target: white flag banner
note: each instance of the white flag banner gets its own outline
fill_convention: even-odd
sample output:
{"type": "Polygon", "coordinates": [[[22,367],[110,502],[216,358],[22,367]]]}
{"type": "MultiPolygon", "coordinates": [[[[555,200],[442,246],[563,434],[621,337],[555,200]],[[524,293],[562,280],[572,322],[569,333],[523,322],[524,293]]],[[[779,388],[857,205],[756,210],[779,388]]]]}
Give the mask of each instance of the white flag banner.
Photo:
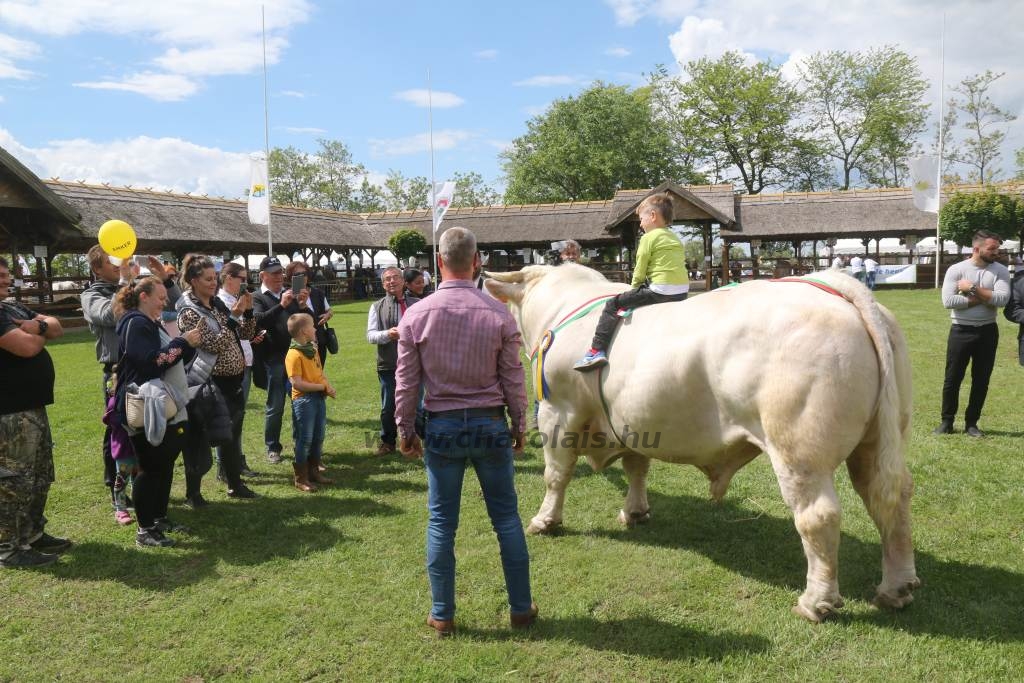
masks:
{"type": "Polygon", "coordinates": [[[937,157],[933,155],[922,155],[910,160],[910,168],[912,187],[913,201],[916,208],[924,212],[939,213],[939,190],[937,186],[938,166],[939,162],[937,157]]]}
{"type": "Polygon", "coordinates": [[[250,169],[251,177],[248,196],[248,215],[251,224],[270,225],[270,203],[268,166],[266,157],[263,152],[250,154],[250,169]]]}
{"type": "Polygon", "coordinates": [[[433,215],[433,231],[436,232],[453,200],[455,191],[455,183],[452,181],[446,181],[442,183],[435,183],[432,192],[428,192],[427,202],[432,205],[433,215]]]}

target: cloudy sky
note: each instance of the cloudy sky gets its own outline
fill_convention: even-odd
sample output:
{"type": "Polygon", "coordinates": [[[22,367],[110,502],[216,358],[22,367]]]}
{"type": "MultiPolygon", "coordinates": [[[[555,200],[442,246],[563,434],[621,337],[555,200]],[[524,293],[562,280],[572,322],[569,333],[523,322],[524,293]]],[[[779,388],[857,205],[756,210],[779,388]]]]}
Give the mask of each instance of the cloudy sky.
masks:
{"type": "MultiPolygon", "coordinates": [[[[1024,55],[1019,44],[1024,31],[1024,2],[1017,0],[856,0],[803,2],[795,0],[522,0],[511,4],[462,0],[390,3],[349,0],[273,0],[266,3],[270,144],[312,151],[318,138],[343,140],[377,180],[393,168],[407,175],[430,175],[427,96],[428,70],[432,92],[436,176],[477,170],[492,185],[502,185],[498,155],[552,100],[572,95],[596,80],[636,87],[656,67],[735,49],[785,66],[815,51],[894,45],[917,57],[938,98],[942,12],[946,12],[946,83],[986,70],[1007,73],[992,89],[992,99],[1021,118],[1009,126],[1002,168],[1012,171],[1012,150],[1024,146],[1024,55]]],[[[129,0],[0,0],[0,144],[40,175],[240,197],[248,182],[247,154],[264,146],[264,122],[260,2],[240,0],[179,0],[169,3],[129,0]]]]}

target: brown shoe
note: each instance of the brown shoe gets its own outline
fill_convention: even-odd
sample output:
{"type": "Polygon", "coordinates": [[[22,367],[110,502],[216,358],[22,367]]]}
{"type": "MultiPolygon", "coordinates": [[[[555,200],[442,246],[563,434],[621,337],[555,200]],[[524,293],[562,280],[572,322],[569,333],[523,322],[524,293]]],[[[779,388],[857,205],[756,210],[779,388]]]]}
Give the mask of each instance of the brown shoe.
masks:
{"type": "Polygon", "coordinates": [[[317,484],[333,484],[334,480],[326,477],[321,474],[320,464],[321,460],[314,460],[310,459],[308,462],[308,471],[307,475],[309,482],[317,484]]]}
{"type": "Polygon", "coordinates": [[[529,612],[522,614],[510,614],[510,624],[513,629],[523,629],[528,628],[533,625],[537,618],[539,611],[538,607],[536,603],[532,603],[529,612]]]}
{"type": "Polygon", "coordinates": [[[390,444],[386,442],[382,442],[376,451],[375,456],[385,456],[393,453],[396,451],[396,447],[394,444],[390,444]]]}
{"type": "Polygon", "coordinates": [[[304,492],[316,492],[318,488],[309,482],[307,474],[308,463],[293,463],[294,481],[295,488],[304,492]]]}
{"type": "Polygon", "coordinates": [[[455,630],[455,624],[453,620],[439,620],[429,615],[426,624],[427,623],[428,627],[433,628],[439,637],[447,637],[453,635],[455,630]]]}

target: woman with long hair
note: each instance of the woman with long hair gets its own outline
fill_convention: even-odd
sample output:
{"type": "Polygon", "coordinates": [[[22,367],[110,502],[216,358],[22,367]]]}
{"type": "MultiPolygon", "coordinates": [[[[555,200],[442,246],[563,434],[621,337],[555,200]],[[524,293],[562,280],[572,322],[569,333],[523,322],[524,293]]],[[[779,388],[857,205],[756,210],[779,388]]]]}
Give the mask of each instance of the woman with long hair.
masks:
{"type": "MultiPolygon", "coordinates": [[[[208,375],[225,399],[232,426],[230,442],[221,449],[221,462],[228,488],[227,495],[232,498],[253,498],[257,495],[241,480],[241,434],[245,401],[242,387],[245,362],[239,339],[251,339],[256,331],[252,307],[252,297],[248,293],[238,297],[233,307],[229,309],[217,296],[218,280],[213,261],[205,255],[190,254],[185,257],[182,267],[181,283],[184,293],[178,304],[178,326],[183,332],[199,329],[203,335],[197,351],[205,366],[213,366],[208,375]]],[[[201,479],[212,466],[211,446],[206,433],[196,415],[190,415],[190,428],[184,451],[187,501],[194,509],[207,504],[201,493],[201,479]]],[[[192,380],[197,374],[194,369],[192,380]]]]}
{"type": "MultiPolygon", "coordinates": [[[[171,340],[161,323],[161,314],[167,299],[167,291],[157,277],[143,277],[119,290],[114,299],[114,315],[119,319],[116,327],[119,343],[115,392],[117,411],[121,424],[127,424],[125,405],[127,388],[131,383],[139,386],[158,378],[175,388],[181,396],[188,392],[183,364],[191,360],[200,341],[200,331],[193,330],[171,340]]],[[[185,441],[185,411],[180,411],[168,424],[161,442],[157,446],[150,443],[144,430],[130,437],[139,468],[134,480],[133,495],[138,524],[136,544],[145,547],[166,547],[174,544],[164,533],[185,530],[168,519],[167,514],[174,463],[185,441]]]]}

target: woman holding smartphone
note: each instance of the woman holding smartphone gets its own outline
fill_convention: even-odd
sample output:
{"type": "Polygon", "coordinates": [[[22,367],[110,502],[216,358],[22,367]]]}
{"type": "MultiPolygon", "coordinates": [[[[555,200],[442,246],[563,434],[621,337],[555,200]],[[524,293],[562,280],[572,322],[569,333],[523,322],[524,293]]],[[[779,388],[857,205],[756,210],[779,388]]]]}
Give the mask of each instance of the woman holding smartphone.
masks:
{"type": "MultiPolygon", "coordinates": [[[[220,287],[217,296],[230,310],[234,309],[240,297],[248,293],[248,276],[245,267],[237,263],[229,262],[223,265],[220,274],[220,287]]],[[[252,380],[251,375],[254,357],[252,345],[261,343],[265,335],[265,330],[257,330],[251,340],[245,339],[239,339],[244,358],[245,366],[242,378],[242,385],[243,405],[247,404],[252,380]]],[[[241,476],[252,477],[257,474],[249,468],[246,456],[242,452],[241,459],[241,476]]],[[[221,463],[221,449],[218,447],[217,458],[221,463]]],[[[245,410],[242,410],[240,422],[244,420],[245,410]]]]}
{"type": "Polygon", "coordinates": [[[322,367],[326,365],[327,347],[327,334],[325,326],[327,322],[333,315],[330,305],[323,290],[309,285],[309,268],[303,261],[293,261],[285,268],[286,284],[291,283],[296,300],[302,304],[303,300],[302,293],[306,294],[302,312],[308,313],[313,319],[316,330],[316,341],[322,367]],[[294,289],[296,284],[303,285],[298,289],[294,289]]]}

